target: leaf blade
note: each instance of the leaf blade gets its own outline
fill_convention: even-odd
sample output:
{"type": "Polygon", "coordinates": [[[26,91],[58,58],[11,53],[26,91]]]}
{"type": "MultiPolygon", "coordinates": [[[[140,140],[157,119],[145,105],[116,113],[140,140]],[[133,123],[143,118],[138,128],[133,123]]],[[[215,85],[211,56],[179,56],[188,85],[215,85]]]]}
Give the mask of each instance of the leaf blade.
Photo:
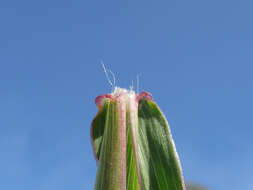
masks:
{"type": "MultiPolygon", "coordinates": [[[[119,99],[113,101],[111,100],[106,102],[104,106],[108,107],[106,113],[106,120],[105,125],[102,142],[100,142],[101,149],[99,155],[98,169],[96,179],[95,186],[95,190],[113,190],[111,189],[125,190],[126,184],[126,136],[125,113],[125,104],[123,99],[119,98],[119,99]],[[105,105],[108,103],[108,106],[105,105]]],[[[101,126],[94,126],[95,128],[101,126]]]]}
{"type": "Polygon", "coordinates": [[[160,190],[184,190],[185,188],[180,164],[173,140],[171,135],[167,121],[158,107],[152,100],[146,100],[142,99],[139,101],[138,112],[138,131],[137,135],[138,155],[137,159],[140,167],[141,182],[144,190],[151,190],[155,189],[160,190]]]}
{"type": "Polygon", "coordinates": [[[130,96],[128,97],[127,106],[127,145],[128,143],[127,150],[127,190],[142,190],[140,180],[140,176],[138,164],[137,159],[136,161],[137,156],[136,139],[135,132],[137,128],[138,124],[137,105],[135,96],[130,96]]]}

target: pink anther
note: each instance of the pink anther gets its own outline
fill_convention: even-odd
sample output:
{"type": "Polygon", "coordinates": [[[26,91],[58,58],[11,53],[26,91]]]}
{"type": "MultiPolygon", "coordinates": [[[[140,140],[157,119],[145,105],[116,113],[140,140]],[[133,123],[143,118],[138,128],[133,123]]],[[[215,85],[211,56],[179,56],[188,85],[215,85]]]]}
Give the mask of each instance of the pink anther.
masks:
{"type": "Polygon", "coordinates": [[[110,99],[112,97],[111,94],[106,94],[98,96],[95,98],[95,103],[98,108],[103,106],[104,102],[105,99],[108,98],[110,99]]]}

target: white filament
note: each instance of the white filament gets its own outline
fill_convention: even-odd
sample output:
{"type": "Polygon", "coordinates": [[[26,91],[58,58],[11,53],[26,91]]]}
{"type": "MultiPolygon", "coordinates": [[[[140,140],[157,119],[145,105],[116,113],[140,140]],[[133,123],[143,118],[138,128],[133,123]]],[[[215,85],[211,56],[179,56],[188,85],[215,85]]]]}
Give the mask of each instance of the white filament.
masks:
{"type": "Polygon", "coordinates": [[[110,70],[106,69],[105,64],[104,66],[103,61],[101,61],[101,64],[103,68],[105,74],[109,84],[111,85],[112,89],[114,89],[116,84],[116,81],[114,73],[110,70]],[[111,74],[113,81],[111,80],[108,74],[108,72],[111,74]]]}

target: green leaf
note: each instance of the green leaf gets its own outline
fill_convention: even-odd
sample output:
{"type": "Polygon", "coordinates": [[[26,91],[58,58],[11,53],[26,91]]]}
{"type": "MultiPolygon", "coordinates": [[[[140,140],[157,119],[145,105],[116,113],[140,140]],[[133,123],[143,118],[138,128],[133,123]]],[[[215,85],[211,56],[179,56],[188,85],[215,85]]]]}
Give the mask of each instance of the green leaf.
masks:
{"type": "MultiPolygon", "coordinates": [[[[105,117],[105,125],[100,126],[95,124],[100,123],[104,116],[99,114],[96,119],[93,123],[92,138],[97,137],[97,139],[94,139],[93,143],[95,151],[99,159],[97,175],[95,185],[95,190],[112,190],[114,189],[123,190],[126,185],[126,138],[125,111],[124,100],[122,103],[119,99],[114,101],[105,101],[104,108],[106,114],[105,117]],[[97,127],[100,128],[101,126],[104,130],[97,129],[97,127]],[[103,132],[103,135],[100,134],[103,132]]],[[[102,111],[100,114],[104,112],[102,111]]]]}
{"type": "Polygon", "coordinates": [[[139,163],[140,170],[141,176],[141,182],[144,190],[181,190],[185,189],[179,160],[170,131],[167,121],[158,107],[152,100],[141,99],[139,103],[138,110],[138,129],[137,138],[138,154],[137,159],[139,163]]]}
{"type": "Polygon", "coordinates": [[[127,127],[127,177],[127,187],[126,185],[127,190],[141,190],[141,182],[139,168],[138,164],[138,160],[136,160],[138,153],[137,147],[136,144],[136,133],[138,122],[137,102],[136,99],[135,95],[129,95],[127,101],[127,121],[126,119],[127,127]]]}
{"type": "Polygon", "coordinates": [[[95,99],[99,109],[98,113],[92,123],[91,134],[94,154],[98,161],[98,168],[95,186],[95,190],[181,190],[185,190],[180,164],[168,124],[164,116],[149,94],[145,92],[137,95],[132,91],[129,92],[118,88],[113,94],[100,96],[95,99]]]}
{"type": "Polygon", "coordinates": [[[92,122],[91,129],[91,136],[93,149],[94,155],[97,161],[99,158],[99,157],[101,150],[103,138],[105,128],[107,113],[109,109],[109,101],[105,102],[104,106],[100,109],[99,110],[96,116],[92,122]]]}
{"type": "Polygon", "coordinates": [[[130,116],[129,109],[127,112],[127,149],[127,182],[126,189],[129,190],[139,190],[139,184],[137,171],[136,164],[136,160],[134,151],[133,146],[133,137],[131,131],[130,116]]]}

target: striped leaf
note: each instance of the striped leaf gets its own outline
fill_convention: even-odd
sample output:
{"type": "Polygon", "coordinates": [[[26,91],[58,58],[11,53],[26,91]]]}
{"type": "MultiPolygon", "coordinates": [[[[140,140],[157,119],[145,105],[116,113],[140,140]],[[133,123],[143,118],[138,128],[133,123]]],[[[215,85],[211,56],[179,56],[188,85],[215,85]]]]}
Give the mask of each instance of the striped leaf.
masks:
{"type": "Polygon", "coordinates": [[[150,94],[146,92],[137,95],[132,91],[128,91],[124,89],[116,88],[114,93],[96,97],[96,103],[99,109],[98,113],[92,123],[91,134],[93,148],[95,156],[98,161],[98,168],[95,186],[95,190],[181,190],[185,190],[180,163],[177,154],[167,121],[158,107],[154,102],[150,94]]]}

